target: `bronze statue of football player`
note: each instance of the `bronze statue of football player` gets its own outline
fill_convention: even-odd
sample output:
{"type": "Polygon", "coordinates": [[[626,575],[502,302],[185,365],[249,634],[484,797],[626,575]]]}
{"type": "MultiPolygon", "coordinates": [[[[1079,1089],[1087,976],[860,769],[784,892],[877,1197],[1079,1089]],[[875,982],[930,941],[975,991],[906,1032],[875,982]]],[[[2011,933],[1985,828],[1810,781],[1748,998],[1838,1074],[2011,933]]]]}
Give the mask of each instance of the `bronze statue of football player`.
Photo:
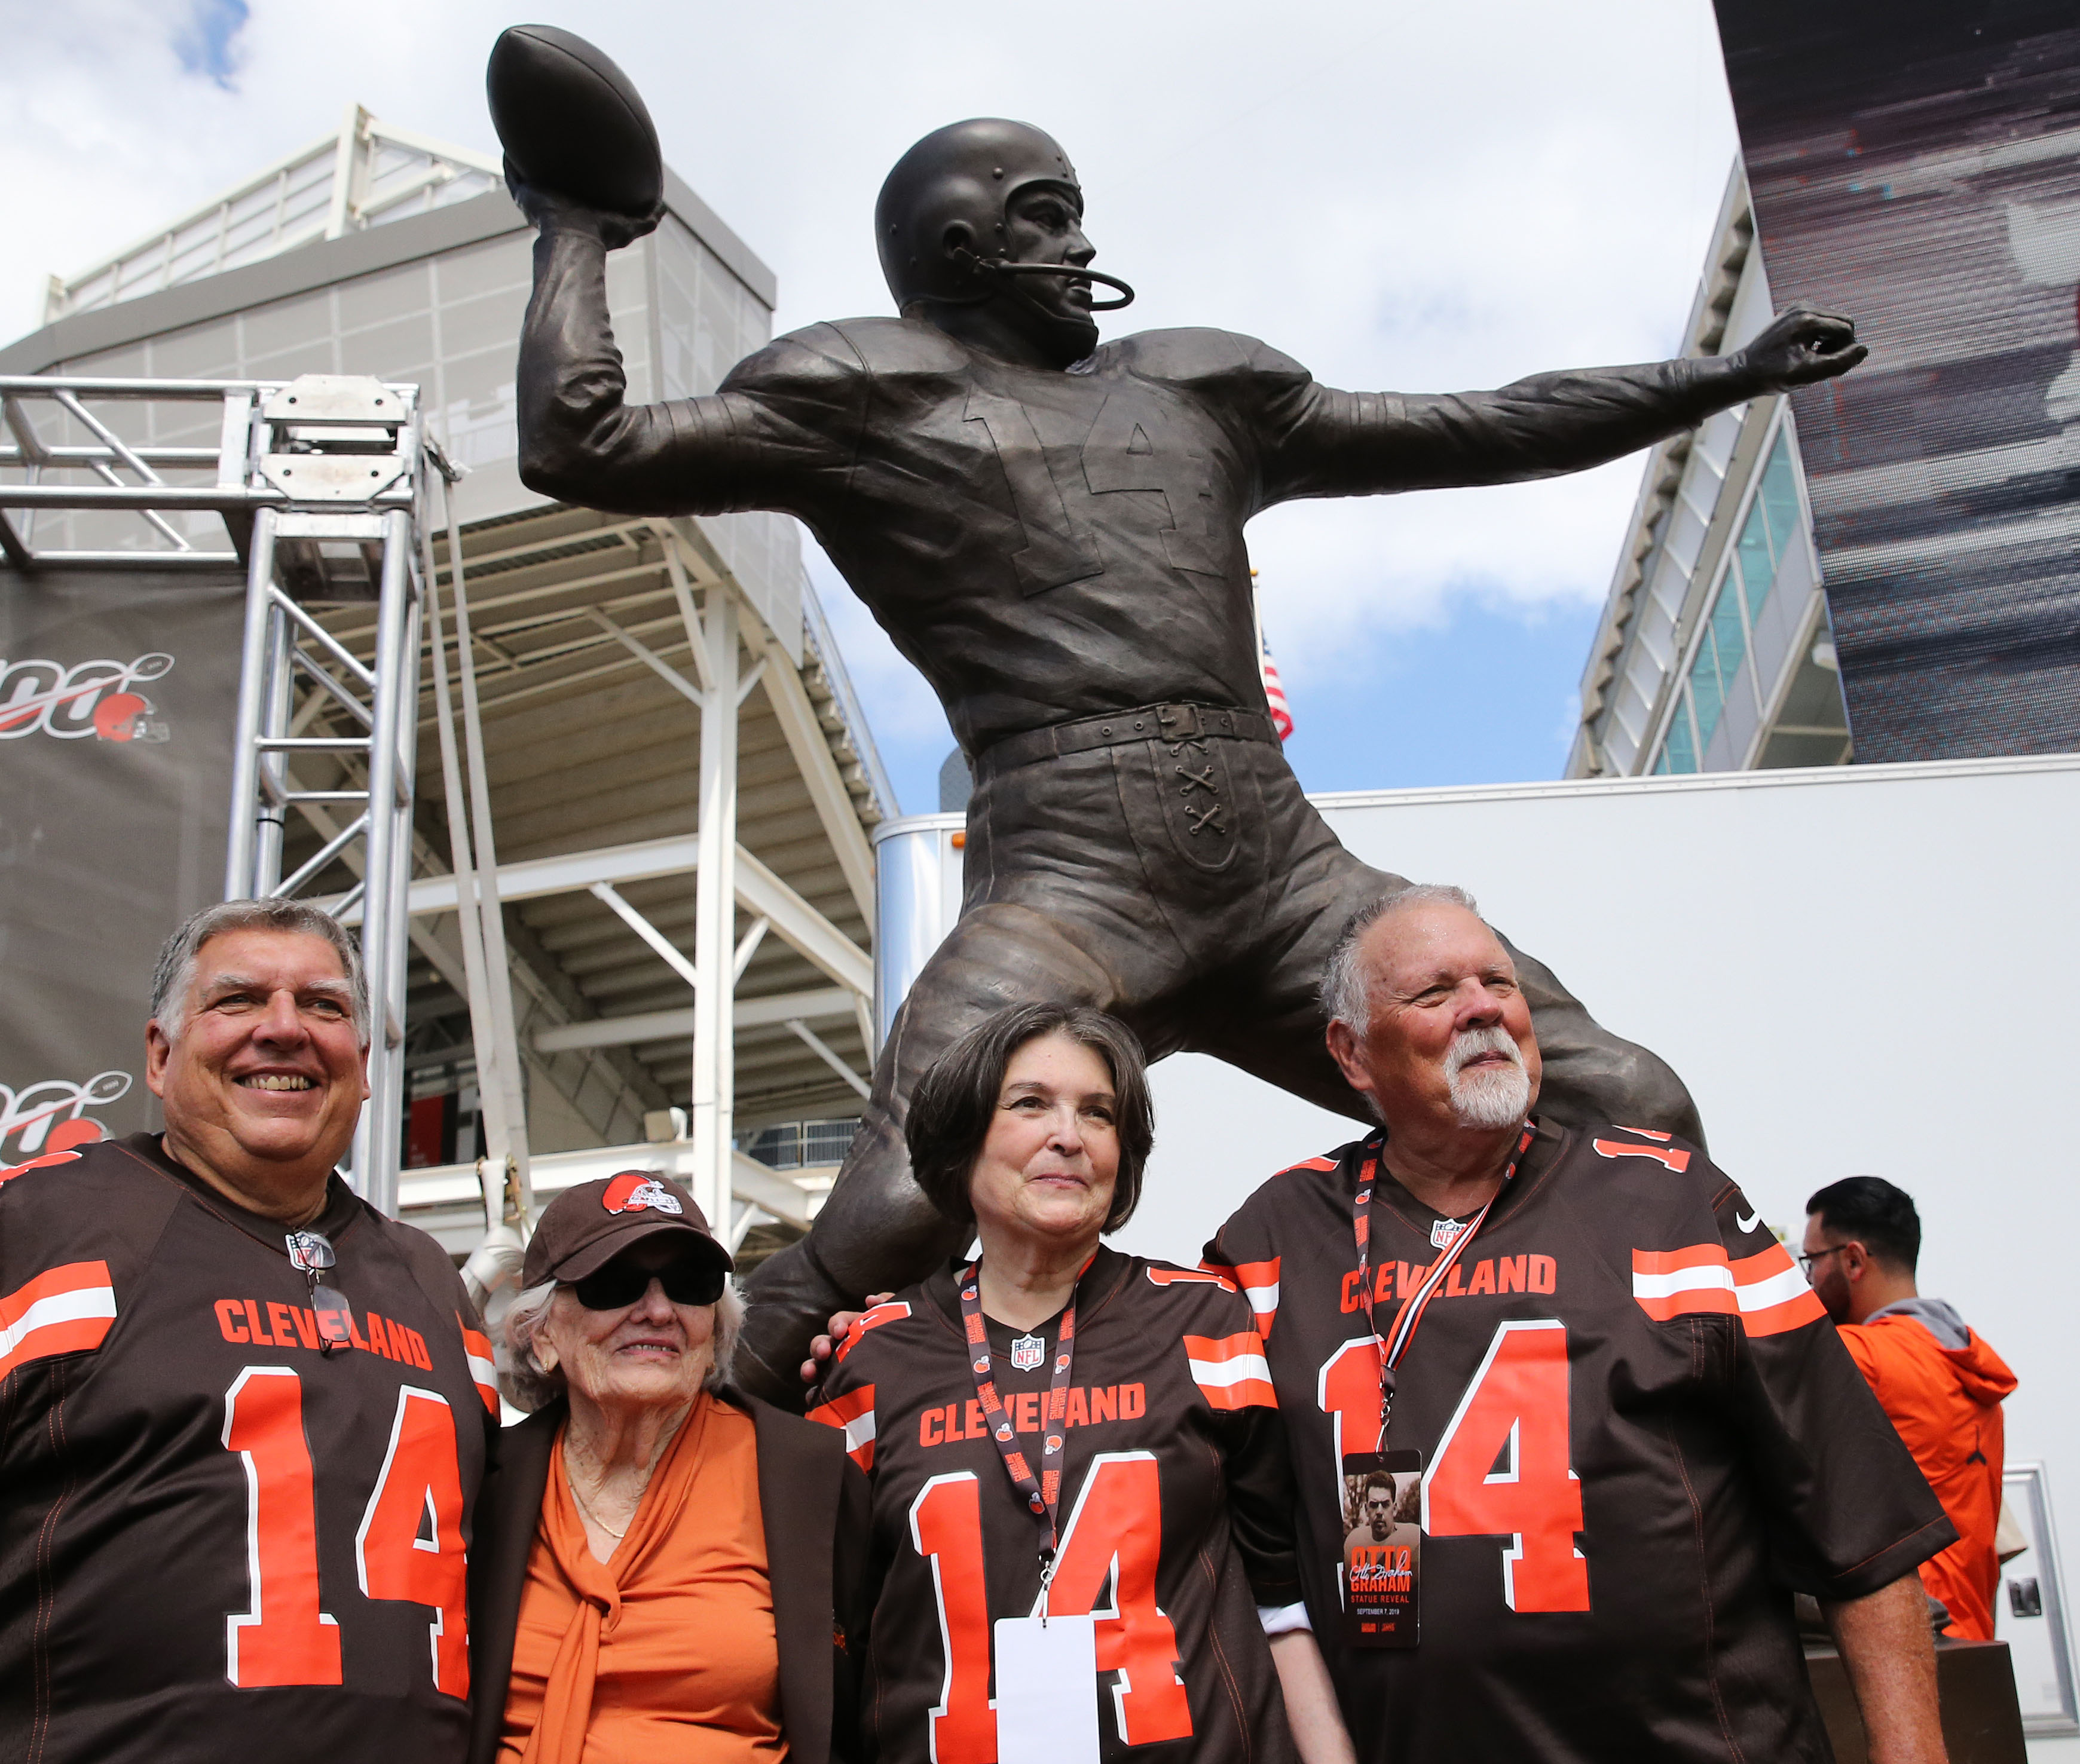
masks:
{"type": "MultiPolygon", "coordinates": [[[[1491,392],[1425,396],[1334,391],[1264,343],[1216,329],[1169,329],[1099,343],[1092,273],[1080,185],[1061,147],[1028,124],[978,119],[936,130],[904,154],[886,180],[874,214],[879,258],[900,315],[819,324],[778,339],[734,368],[712,396],[631,407],[609,321],[604,258],[651,224],[515,185],[515,197],[541,230],[518,376],[522,480],[543,494],[606,511],[658,516],[778,509],[803,521],[894,642],[933,685],[973,771],[962,917],[912,987],[878,1061],[864,1121],[812,1232],[757,1271],[740,1366],[750,1389],[798,1402],[803,1346],[834,1309],[918,1279],[964,1244],[911,1180],[902,1126],[916,1077],[979,1018],[1008,1004],[1041,999],[1100,1007],[1133,1024],[1154,1059],[1186,1048],[1212,1054],[1342,1115],[1358,1110],[1326,1050],[1316,991],[1324,957],[1353,907],[1407,884],[1346,853],[1306,799],[1273,731],[1259,670],[1244,524],[1282,501],[1524,480],[1583,469],[1642,449],[1731,404],[1845,372],[1865,354],[1846,320],[1793,311],[1732,356],[1542,375],[1491,392]]],[[[1546,1062],[1542,1111],[1563,1121],[1617,1120],[1700,1136],[1685,1087],[1659,1058],[1603,1030],[1548,970],[1515,953],[1546,1062]]]]}

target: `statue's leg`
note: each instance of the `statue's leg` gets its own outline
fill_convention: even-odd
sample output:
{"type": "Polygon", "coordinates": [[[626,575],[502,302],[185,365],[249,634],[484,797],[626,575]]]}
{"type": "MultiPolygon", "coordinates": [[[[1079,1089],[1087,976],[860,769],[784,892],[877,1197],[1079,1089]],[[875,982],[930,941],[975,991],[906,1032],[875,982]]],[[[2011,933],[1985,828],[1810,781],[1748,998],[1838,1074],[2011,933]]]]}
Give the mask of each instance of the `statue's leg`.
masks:
{"type": "MultiPolygon", "coordinates": [[[[1264,794],[1292,860],[1282,888],[1274,886],[1265,928],[1246,964],[1202,978],[1180,1016],[1192,1048],[1214,1054],[1325,1108],[1363,1120],[1364,1111],[1327,1054],[1316,989],[1329,951],[1349,915],[1368,899],[1408,886],[1407,878],[1372,869],[1344,849],[1293,785],[1290,794],[1267,777],[1264,794]]],[[[1659,1056],[1603,1029],[1544,963],[1516,949],[1506,937],[1531,1010],[1545,1067],[1538,1112],[1571,1125],[1621,1123],[1675,1132],[1701,1144],[1704,1133],[1696,1109],[1680,1077],[1659,1056]]]]}
{"type": "Polygon", "coordinates": [[[797,1368],[832,1311],[854,1305],[867,1292],[895,1289],[925,1277],[938,1263],[965,1248],[972,1229],[950,1224],[932,1206],[912,1178],[903,1134],[909,1096],[918,1078],[961,1034],[993,1012],[1015,1003],[1049,1001],[1112,1008],[1118,1000],[1115,973],[1063,920],[1021,903],[985,901],[965,913],[911,988],[874,1069],[870,1100],[832,1192],[807,1238],[765,1261],[748,1282],[750,1305],[735,1364],[738,1382],[768,1401],[799,1408],[803,1393],[797,1368]]]}

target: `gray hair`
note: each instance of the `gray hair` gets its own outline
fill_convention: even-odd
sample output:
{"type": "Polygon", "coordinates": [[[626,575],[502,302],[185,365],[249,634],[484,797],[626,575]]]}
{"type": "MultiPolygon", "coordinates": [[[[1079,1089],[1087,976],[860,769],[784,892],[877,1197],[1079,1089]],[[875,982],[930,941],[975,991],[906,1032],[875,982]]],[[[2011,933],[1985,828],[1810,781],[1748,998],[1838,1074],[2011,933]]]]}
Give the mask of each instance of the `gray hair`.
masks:
{"type": "Polygon", "coordinates": [[[321,938],[335,949],[350,991],[351,1012],[359,1042],[365,1048],[371,1041],[368,989],[358,940],[331,915],[308,903],[289,899],[227,901],[198,911],[175,931],[162,947],[152,977],[149,1013],[170,1041],[185,1027],[188,995],[194,982],[199,951],[211,938],[241,931],[256,930],[304,934],[321,938]]]}
{"type": "MultiPolygon", "coordinates": [[[[556,1292],[565,1284],[552,1280],[522,1290],[512,1299],[501,1324],[504,1351],[499,1360],[502,1385],[508,1400],[517,1408],[532,1413],[564,1393],[567,1381],[563,1371],[543,1367],[535,1350],[535,1339],[556,1292]]],[[[726,1280],[723,1290],[714,1308],[713,1364],[702,1386],[711,1390],[728,1383],[746,1307],[732,1280],[726,1280]]]]}
{"type": "Polygon", "coordinates": [[[1479,916],[1478,903],[1467,890],[1446,884],[1415,884],[1381,895],[1360,907],[1345,922],[1325,963],[1319,994],[1323,1014],[1327,1021],[1341,1021],[1361,1038],[1368,1032],[1370,1012],[1368,981],[1359,957],[1359,947],[1369,928],[1389,914],[1423,904],[1440,903],[1457,906],[1479,916]]]}

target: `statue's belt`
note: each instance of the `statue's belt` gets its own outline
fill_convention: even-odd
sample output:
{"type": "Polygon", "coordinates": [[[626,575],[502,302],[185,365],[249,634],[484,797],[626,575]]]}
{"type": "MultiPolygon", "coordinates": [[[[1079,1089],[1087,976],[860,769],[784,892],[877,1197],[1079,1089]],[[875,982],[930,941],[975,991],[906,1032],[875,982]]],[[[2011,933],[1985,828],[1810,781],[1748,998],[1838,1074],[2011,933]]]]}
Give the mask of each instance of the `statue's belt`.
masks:
{"type": "Polygon", "coordinates": [[[1150,740],[1199,743],[1210,738],[1253,741],[1277,746],[1280,743],[1268,714],[1232,707],[1185,703],[1145,706],[1077,719],[1007,737],[983,749],[975,762],[978,779],[1040,760],[1105,748],[1150,740]]]}

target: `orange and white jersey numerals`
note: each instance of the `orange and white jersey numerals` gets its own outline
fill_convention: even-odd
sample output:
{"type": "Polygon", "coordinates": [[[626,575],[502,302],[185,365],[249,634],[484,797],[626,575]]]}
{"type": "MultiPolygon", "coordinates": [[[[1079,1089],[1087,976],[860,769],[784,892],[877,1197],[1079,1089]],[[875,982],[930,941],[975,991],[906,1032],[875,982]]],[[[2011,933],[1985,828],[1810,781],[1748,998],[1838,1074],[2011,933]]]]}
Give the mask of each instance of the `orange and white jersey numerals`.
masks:
{"type": "MultiPolygon", "coordinates": [[[[246,1536],[250,1607],[227,1619],[227,1678],[240,1687],[342,1684],[342,1654],[338,1619],[321,1608],[313,1469],[303,1420],[301,1379],[291,1368],[251,1367],[241,1372],[225,1394],[224,1446],[243,1458],[248,1490],[246,1536]]],[[[362,1594],[371,1599],[405,1601],[431,1607],[430,1661],[437,1689],[461,1699],[468,1691],[462,1488],[453,1414],[446,1397],[428,1389],[401,1387],[384,1465],[357,1531],[355,1556],[362,1594]]]]}
{"type": "MultiPolygon", "coordinates": [[[[1502,1554],[1503,1594],[1508,1607],[1516,1612],[1587,1611],[1591,1608],[1587,1561],[1575,1544],[1584,1523],[1581,1485],[1570,1464],[1569,1372],[1565,1326],[1557,1319],[1503,1322],[1440,1437],[1423,1482],[1423,1530],[1432,1536],[1503,1536],[1508,1539],[1502,1554]]],[[[1319,1405],[1331,1418],[1340,1484],[1342,1455],[1373,1450],[1379,1419],[1379,1360],[1376,1342],[1367,1337],[1344,1343],[1323,1365],[1319,1376],[1319,1405]]]]}
{"type": "MultiPolygon", "coordinates": [[[[1130,1746],[1189,1737],[1193,1732],[1185,1689],[1175,1672],[1177,1646],[1173,1624],[1157,1604],[1156,1582],[1161,1548],[1161,1507],[1157,1462],[1149,1452],[1100,1454],[1091,1464],[1063,1536],[1049,1603],[1055,1614],[1094,1615],[1098,1670],[1118,1674],[1111,1694],[1120,1738],[1130,1746]]],[[[929,1752],[934,1764],[995,1764],[998,1755],[994,1701],[989,1696],[992,1628],[987,1603],[978,1479],[971,1471],[931,1478],[911,1506],[910,1529],[914,1548],[932,1563],[945,1666],[942,1695],[930,1713],[929,1752]]]]}

